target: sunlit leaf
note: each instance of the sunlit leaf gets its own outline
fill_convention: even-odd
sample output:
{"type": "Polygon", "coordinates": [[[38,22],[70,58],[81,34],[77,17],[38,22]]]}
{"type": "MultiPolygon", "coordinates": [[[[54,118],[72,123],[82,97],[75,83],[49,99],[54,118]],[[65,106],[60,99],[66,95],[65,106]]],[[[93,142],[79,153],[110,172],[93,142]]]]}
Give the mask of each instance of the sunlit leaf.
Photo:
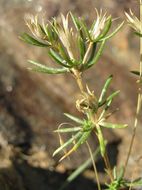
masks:
{"type": "Polygon", "coordinates": [[[75,127],[71,128],[64,128],[55,130],[54,132],[62,133],[75,132],[81,130],[81,127],[75,127]]]}
{"type": "Polygon", "coordinates": [[[68,63],[63,59],[62,58],[62,57],[52,49],[50,49],[49,52],[49,54],[56,62],[57,63],[65,67],[69,68],[72,66],[68,65],[68,63]]]}
{"type": "Polygon", "coordinates": [[[118,129],[125,128],[129,125],[125,124],[116,124],[105,122],[101,122],[100,124],[102,127],[109,128],[118,129]]]}
{"type": "Polygon", "coordinates": [[[70,71],[66,68],[54,68],[48,67],[44,65],[34,61],[30,60],[27,61],[35,66],[34,68],[29,68],[33,71],[45,73],[52,74],[59,74],[64,73],[70,71]]]}
{"type": "Polygon", "coordinates": [[[106,95],[106,93],[108,89],[108,87],[109,87],[113,77],[112,75],[110,76],[109,77],[106,81],[103,88],[100,96],[98,101],[99,105],[103,100],[106,95]]]}
{"type": "Polygon", "coordinates": [[[112,18],[113,17],[109,16],[107,21],[106,22],[105,26],[103,30],[99,36],[95,41],[97,41],[103,38],[104,37],[105,37],[109,30],[111,26],[112,22],[112,18]]]}
{"type": "Polygon", "coordinates": [[[29,44],[41,47],[49,47],[50,45],[49,44],[45,44],[41,42],[40,42],[37,40],[33,38],[33,37],[26,33],[23,33],[19,38],[23,41],[29,44]]]}
{"type": "Polygon", "coordinates": [[[70,12],[71,17],[74,24],[78,32],[79,30],[80,32],[80,27],[81,29],[79,19],[74,15],[70,12]]]}
{"type": "Polygon", "coordinates": [[[103,41],[102,42],[98,50],[97,51],[97,52],[94,58],[91,62],[89,62],[83,66],[85,67],[83,68],[87,69],[96,64],[99,59],[101,56],[102,55],[105,44],[106,41],[105,40],[103,41]]]}
{"type": "Polygon", "coordinates": [[[82,134],[83,133],[79,132],[76,134],[65,143],[57,149],[55,151],[53,154],[53,156],[54,156],[64,149],[64,148],[73,143],[73,141],[74,141],[82,136],[82,134]]]}
{"type": "Polygon", "coordinates": [[[106,147],[106,143],[105,143],[104,139],[100,126],[99,125],[96,127],[97,131],[97,136],[99,141],[100,147],[100,151],[102,156],[104,156],[106,147]]]}
{"type": "Polygon", "coordinates": [[[79,36],[78,41],[80,53],[81,60],[83,60],[86,50],[86,47],[84,42],[82,38],[79,36]]]}
{"type": "Polygon", "coordinates": [[[94,59],[96,51],[97,45],[97,43],[93,43],[92,48],[92,52],[91,50],[90,56],[88,62],[89,63],[90,62],[94,59]]]}
{"type": "Polygon", "coordinates": [[[100,39],[99,41],[101,42],[102,41],[107,40],[114,36],[122,27],[124,24],[124,20],[111,34],[105,37],[100,39]]]}
{"type": "Polygon", "coordinates": [[[80,119],[79,118],[67,113],[64,113],[65,116],[74,121],[77,123],[82,124],[84,123],[84,121],[80,119]]]}

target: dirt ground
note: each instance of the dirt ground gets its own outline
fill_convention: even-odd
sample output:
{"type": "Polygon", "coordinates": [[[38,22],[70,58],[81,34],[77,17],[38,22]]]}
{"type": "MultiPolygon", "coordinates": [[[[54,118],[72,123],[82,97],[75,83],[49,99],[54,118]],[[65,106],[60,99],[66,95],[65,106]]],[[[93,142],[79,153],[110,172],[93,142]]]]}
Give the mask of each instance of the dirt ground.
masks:
{"type": "MultiPolygon", "coordinates": [[[[58,16],[60,12],[65,13],[71,11],[80,16],[84,16],[88,23],[92,22],[95,15],[95,7],[105,9],[115,17],[120,19],[114,22],[115,26],[125,19],[124,11],[128,11],[130,7],[135,11],[138,16],[139,10],[137,1],[131,0],[63,0],[1,0],[0,3],[0,90],[0,190],[58,190],[69,174],[88,158],[88,149],[83,145],[70,159],[58,164],[59,157],[53,158],[52,155],[54,151],[59,145],[59,141],[57,135],[53,133],[60,123],[67,121],[62,113],[67,112],[79,115],[75,107],[75,101],[78,96],[78,89],[72,76],[67,75],[53,76],[30,73],[27,69],[27,60],[30,59],[42,62],[49,65],[52,64],[43,49],[29,46],[20,41],[18,37],[23,31],[27,31],[24,21],[24,14],[29,13],[38,14],[42,15],[45,11],[48,18],[58,16]]],[[[116,163],[119,168],[124,164],[128,150],[128,146],[132,135],[136,105],[138,87],[136,83],[136,78],[130,72],[130,70],[137,70],[139,61],[139,40],[132,34],[132,30],[126,25],[119,34],[109,41],[106,48],[103,56],[95,67],[86,72],[84,80],[98,95],[105,80],[110,74],[114,75],[111,91],[119,89],[121,90],[120,96],[116,100],[112,109],[119,107],[119,112],[112,117],[112,121],[128,123],[129,127],[125,130],[109,131],[104,131],[106,137],[109,143],[108,148],[109,156],[111,160],[112,168],[116,163]]],[[[126,174],[127,179],[142,177],[142,163],[141,159],[142,153],[142,130],[140,120],[137,132],[134,146],[126,174]]],[[[96,185],[92,167],[90,167],[75,180],[67,189],[70,190],[92,190],[96,189],[96,185]]],[[[102,170],[102,161],[98,159],[97,164],[103,186],[104,174],[102,170]]],[[[92,135],[90,142],[92,150],[96,150],[97,142],[92,135]]]]}

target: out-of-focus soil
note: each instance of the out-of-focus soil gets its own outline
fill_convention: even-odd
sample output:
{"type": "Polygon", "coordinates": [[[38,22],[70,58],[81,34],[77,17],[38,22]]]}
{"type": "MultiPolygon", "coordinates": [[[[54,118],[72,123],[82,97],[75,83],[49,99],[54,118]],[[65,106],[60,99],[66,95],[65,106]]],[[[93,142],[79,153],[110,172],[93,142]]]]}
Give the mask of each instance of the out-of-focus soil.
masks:
{"type": "MultiPolygon", "coordinates": [[[[138,14],[138,6],[137,1],[123,0],[75,0],[32,0],[26,1],[22,0],[16,1],[1,0],[0,5],[0,11],[1,15],[0,22],[0,114],[0,190],[56,190],[64,182],[70,171],[75,169],[84,161],[89,157],[87,148],[83,146],[70,158],[59,164],[58,161],[59,157],[52,158],[53,151],[59,146],[58,136],[52,132],[61,124],[67,120],[62,113],[67,112],[81,116],[76,110],[74,103],[78,96],[78,89],[72,76],[66,75],[51,76],[42,74],[32,73],[27,70],[27,58],[49,64],[53,64],[44,49],[29,46],[20,41],[18,37],[23,31],[27,31],[23,18],[26,13],[37,13],[41,14],[46,12],[47,18],[58,16],[60,12],[65,13],[70,10],[80,16],[84,16],[88,23],[92,22],[95,15],[95,7],[105,9],[115,17],[120,18],[113,23],[119,23],[125,19],[124,12],[131,8],[138,14]]],[[[119,106],[119,112],[112,116],[112,121],[116,121],[122,123],[128,123],[129,127],[123,130],[111,131],[105,130],[104,132],[109,144],[108,151],[112,166],[116,164],[121,167],[125,162],[133,127],[136,107],[137,93],[138,87],[136,83],[136,79],[130,72],[130,70],[137,70],[139,61],[139,42],[127,25],[125,25],[120,33],[108,42],[103,56],[95,67],[87,71],[84,79],[89,86],[98,96],[105,79],[111,74],[115,75],[110,91],[121,89],[119,97],[115,101],[112,110],[119,106]]],[[[127,179],[141,177],[141,155],[142,143],[141,139],[142,131],[140,121],[136,137],[134,147],[126,173],[127,179]]],[[[71,184],[67,189],[83,189],[91,190],[96,188],[93,171],[90,168],[71,184]]],[[[90,142],[92,150],[96,150],[97,144],[96,140],[92,135],[90,142]]],[[[100,173],[102,184],[104,179],[101,167],[102,162],[98,161],[98,166],[100,173]]]]}

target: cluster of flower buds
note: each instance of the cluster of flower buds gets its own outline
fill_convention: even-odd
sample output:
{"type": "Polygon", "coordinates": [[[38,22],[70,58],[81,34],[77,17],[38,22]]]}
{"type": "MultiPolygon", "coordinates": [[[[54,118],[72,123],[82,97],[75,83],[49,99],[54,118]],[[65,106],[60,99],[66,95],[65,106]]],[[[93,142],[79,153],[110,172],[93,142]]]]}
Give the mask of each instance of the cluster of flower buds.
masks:
{"type": "Polygon", "coordinates": [[[120,24],[112,33],[108,34],[112,24],[112,16],[107,16],[107,12],[103,14],[103,11],[98,12],[96,8],[96,13],[97,17],[91,26],[92,27],[87,27],[87,25],[83,19],[77,17],[70,12],[66,16],[66,17],[61,14],[61,22],[59,22],[54,18],[46,24],[42,18],[42,22],[39,22],[38,16],[26,15],[25,20],[26,24],[32,33],[34,35],[32,36],[26,33],[22,34],[20,38],[24,41],[30,44],[37,46],[44,47],[48,48],[48,53],[55,62],[61,66],[60,68],[51,68],[37,62],[29,60],[31,61],[28,61],[36,66],[31,70],[52,74],[58,74],[66,72],[73,72],[73,70],[77,70],[81,73],[85,70],[96,64],[98,60],[102,54],[104,46],[106,41],[118,32],[118,30],[122,27],[123,23],[120,24]]]}
{"type": "Polygon", "coordinates": [[[130,13],[129,14],[125,12],[125,16],[126,14],[128,24],[134,29],[136,34],[141,37],[142,37],[142,23],[140,21],[134,14],[131,10],[130,8],[130,13]]]}

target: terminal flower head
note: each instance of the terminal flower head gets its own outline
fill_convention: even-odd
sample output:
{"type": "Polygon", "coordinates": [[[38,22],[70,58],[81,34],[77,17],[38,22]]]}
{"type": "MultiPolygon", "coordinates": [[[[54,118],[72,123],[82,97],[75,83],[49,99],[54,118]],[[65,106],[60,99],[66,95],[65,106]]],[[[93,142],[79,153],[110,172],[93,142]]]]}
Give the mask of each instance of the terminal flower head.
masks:
{"type": "MultiPolygon", "coordinates": [[[[95,11],[96,9],[96,13],[97,17],[96,20],[93,24],[90,30],[90,34],[93,40],[94,38],[94,40],[97,39],[102,33],[102,32],[105,28],[106,24],[109,18],[111,23],[111,18],[108,16],[106,16],[107,14],[105,11],[104,15],[102,9],[100,10],[100,14],[96,8],[95,11]]],[[[108,29],[108,31],[110,27],[109,25],[108,29]]]]}
{"type": "Polygon", "coordinates": [[[131,10],[130,8],[130,12],[129,15],[126,11],[125,14],[126,15],[128,24],[135,30],[135,32],[139,34],[140,35],[142,35],[142,23],[140,21],[134,14],[131,10]]]}
{"type": "Polygon", "coordinates": [[[79,58],[78,43],[77,45],[78,37],[78,33],[74,31],[72,27],[69,27],[69,12],[66,16],[65,18],[65,16],[61,14],[61,24],[58,24],[56,27],[56,31],[61,42],[65,48],[70,58],[70,59],[75,60],[73,59],[77,59],[79,58]]]}
{"type": "Polygon", "coordinates": [[[25,15],[25,22],[28,27],[33,35],[37,38],[44,40],[47,40],[47,36],[43,29],[42,28],[42,27],[39,23],[38,15],[34,16],[30,14],[26,14],[28,15],[25,15]]]}

